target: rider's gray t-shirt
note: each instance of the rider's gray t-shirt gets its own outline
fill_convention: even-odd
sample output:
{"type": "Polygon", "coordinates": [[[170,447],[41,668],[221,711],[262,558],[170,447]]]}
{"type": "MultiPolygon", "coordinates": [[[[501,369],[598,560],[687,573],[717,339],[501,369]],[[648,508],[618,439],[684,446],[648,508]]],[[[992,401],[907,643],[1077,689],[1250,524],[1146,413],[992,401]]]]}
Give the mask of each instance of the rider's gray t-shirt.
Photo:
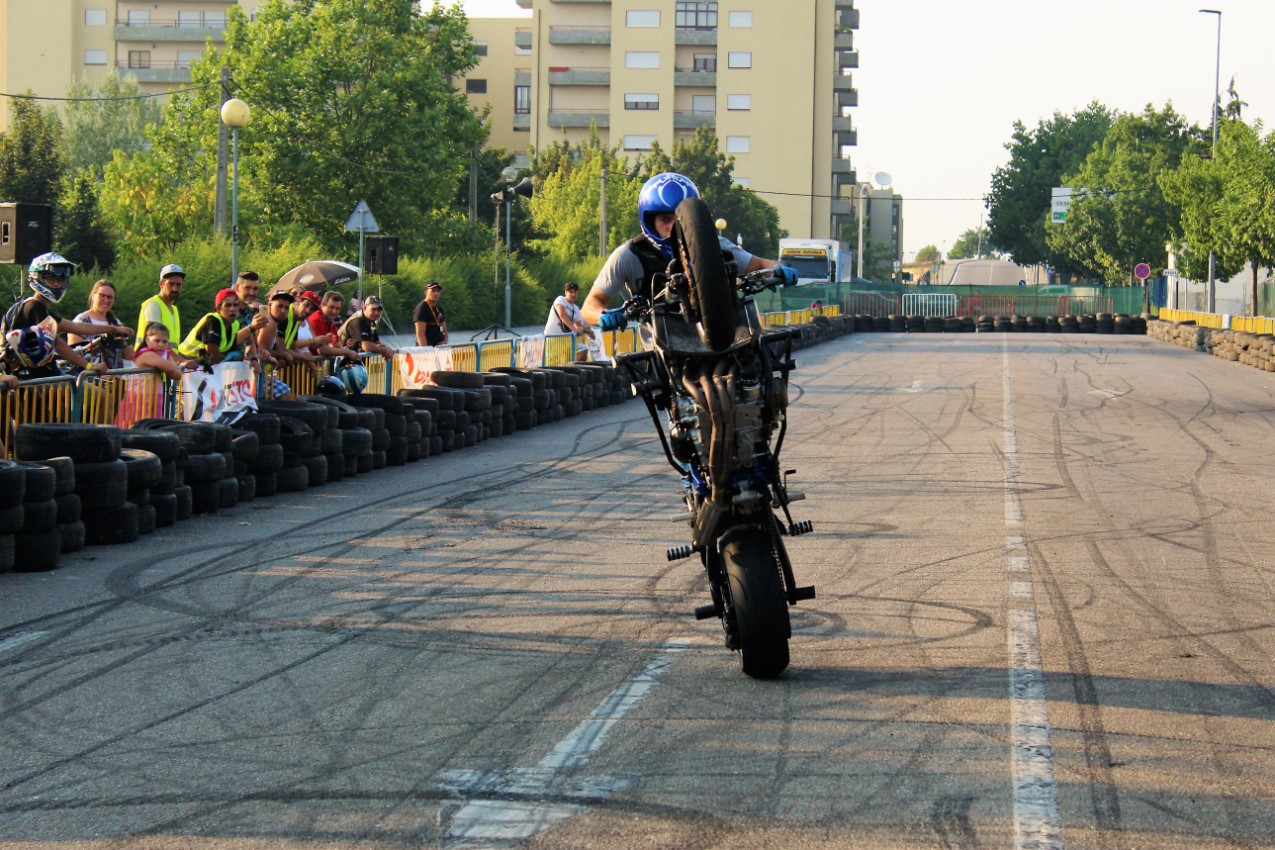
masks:
{"type": "MultiPolygon", "coordinates": [[[[629,248],[627,242],[613,251],[604,264],[595,281],[591,292],[600,292],[610,301],[615,295],[625,293],[625,284],[631,284],[634,291],[641,291],[637,283],[641,281],[644,274],[641,261],[629,248]]],[[[753,258],[752,254],[726,239],[719,236],[719,241],[723,250],[732,253],[738,270],[742,274],[753,258]]]]}

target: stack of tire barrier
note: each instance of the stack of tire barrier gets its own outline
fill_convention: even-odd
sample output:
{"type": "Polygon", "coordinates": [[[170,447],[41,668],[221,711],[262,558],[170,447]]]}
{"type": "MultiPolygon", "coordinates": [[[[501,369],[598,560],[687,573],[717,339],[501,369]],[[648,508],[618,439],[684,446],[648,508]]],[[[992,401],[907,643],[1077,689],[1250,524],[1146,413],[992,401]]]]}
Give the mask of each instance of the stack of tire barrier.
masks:
{"type": "Polygon", "coordinates": [[[243,484],[247,484],[246,479],[252,479],[252,488],[254,499],[274,496],[280,490],[278,477],[285,461],[283,448],[279,441],[281,425],[278,417],[273,414],[259,412],[245,416],[235,423],[232,439],[232,443],[243,441],[249,433],[256,436],[255,452],[248,448],[240,449],[235,459],[236,478],[243,484]]]}
{"type": "MultiPolygon", "coordinates": [[[[177,455],[176,461],[179,484],[190,488],[191,514],[196,515],[211,514],[219,510],[232,508],[239,503],[241,485],[236,470],[233,448],[234,435],[228,426],[205,422],[190,422],[160,419],[145,419],[134,424],[133,429],[170,431],[177,435],[181,448],[177,455]]],[[[178,507],[177,518],[182,518],[183,511],[178,507]]],[[[160,487],[166,485],[161,476],[160,487]]]]}
{"type": "Polygon", "coordinates": [[[344,455],[344,436],[340,429],[340,415],[336,408],[304,400],[292,401],[276,401],[259,402],[258,407],[261,412],[275,415],[279,421],[279,442],[283,450],[283,465],[277,474],[278,492],[299,492],[309,487],[324,486],[332,477],[333,467],[339,465],[338,478],[344,478],[346,467],[344,455]],[[335,461],[335,455],[341,455],[341,461],[335,461]]]}
{"type": "Polygon", "coordinates": [[[323,437],[323,452],[328,461],[329,480],[335,481],[372,471],[374,467],[373,434],[377,421],[376,410],[366,407],[360,408],[343,401],[315,395],[303,397],[302,401],[335,411],[335,419],[332,413],[328,413],[328,422],[336,424],[329,426],[323,437]]]}
{"type": "Polygon", "coordinates": [[[356,408],[371,410],[374,416],[372,435],[373,468],[381,468],[385,466],[401,466],[412,460],[419,460],[422,456],[419,446],[423,429],[421,424],[429,414],[418,417],[415,407],[405,398],[375,394],[351,396],[347,403],[356,408]],[[414,452],[412,448],[414,441],[418,448],[414,452]]]}
{"type": "MultiPolygon", "coordinates": [[[[154,527],[169,527],[180,519],[189,519],[192,509],[191,487],[179,482],[179,463],[183,450],[180,438],[175,431],[158,429],[127,429],[120,431],[122,452],[144,452],[154,455],[160,464],[157,472],[139,467],[129,469],[129,500],[137,503],[136,498],[150,506],[154,527]]],[[[139,533],[143,524],[139,518],[139,533]]]]}
{"type": "Polygon", "coordinates": [[[1268,334],[1257,335],[1246,332],[1227,330],[1214,330],[1210,336],[1210,343],[1208,347],[1214,356],[1269,372],[1275,372],[1275,338],[1268,334]]]}
{"type": "Polygon", "coordinates": [[[1198,326],[1193,322],[1180,323],[1158,320],[1153,320],[1147,324],[1147,334],[1153,338],[1195,351],[1206,351],[1213,331],[1206,327],[1198,326]]]}
{"type": "Polygon", "coordinates": [[[60,481],[58,473],[52,465],[34,461],[19,461],[23,481],[17,486],[18,503],[6,511],[10,514],[6,527],[15,530],[12,536],[13,544],[12,568],[23,572],[52,570],[56,568],[62,548],[62,539],[58,524],[59,503],[57,498],[60,481]]]}

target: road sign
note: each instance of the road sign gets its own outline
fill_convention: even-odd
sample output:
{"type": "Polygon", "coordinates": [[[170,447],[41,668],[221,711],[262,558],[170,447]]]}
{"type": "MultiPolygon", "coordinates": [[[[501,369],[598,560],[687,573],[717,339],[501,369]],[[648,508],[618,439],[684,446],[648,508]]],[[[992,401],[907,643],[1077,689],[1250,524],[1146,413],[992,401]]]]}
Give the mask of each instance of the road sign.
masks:
{"type": "Polygon", "coordinates": [[[1071,187],[1052,187],[1051,192],[1051,212],[1050,223],[1057,224],[1065,223],[1068,209],[1071,203],[1073,191],[1071,187]]]}
{"type": "Polygon", "coordinates": [[[1134,268],[1134,274],[1139,280],[1144,281],[1150,276],[1151,272],[1150,266],[1146,263],[1139,263],[1134,268]]]}
{"type": "Polygon", "coordinates": [[[366,201],[360,200],[350,216],[344,228],[346,232],[373,233],[379,232],[379,227],[366,201]]]}

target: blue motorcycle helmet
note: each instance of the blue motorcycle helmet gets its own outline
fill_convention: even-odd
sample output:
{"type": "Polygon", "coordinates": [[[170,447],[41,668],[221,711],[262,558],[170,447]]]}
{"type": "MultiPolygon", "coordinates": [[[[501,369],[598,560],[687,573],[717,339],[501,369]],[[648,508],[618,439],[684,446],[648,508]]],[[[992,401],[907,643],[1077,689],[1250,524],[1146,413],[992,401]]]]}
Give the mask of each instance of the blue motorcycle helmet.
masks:
{"type": "Polygon", "coordinates": [[[672,247],[670,239],[659,237],[654,224],[654,216],[658,213],[673,213],[681,202],[687,198],[699,198],[700,194],[694,183],[682,174],[674,172],[664,172],[648,179],[643,185],[639,195],[639,216],[642,232],[649,242],[653,245],[666,257],[672,258],[672,247]]]}
{"type": "Polygon", "coordinates": [[[28,282],[32,289],[54,304],[60,302],[67,290],[67,283],[76,265],[54,251],[37,256],[32,260],[29,266],[28,282]]]}
{"type": "Polygon", "coordinates": [[[368,375],[365,367],[360,362],[341,366],[337,371],[337,376],[341,381],[349,395],[358,395],[365,389],[368,383],[368,375]]]}

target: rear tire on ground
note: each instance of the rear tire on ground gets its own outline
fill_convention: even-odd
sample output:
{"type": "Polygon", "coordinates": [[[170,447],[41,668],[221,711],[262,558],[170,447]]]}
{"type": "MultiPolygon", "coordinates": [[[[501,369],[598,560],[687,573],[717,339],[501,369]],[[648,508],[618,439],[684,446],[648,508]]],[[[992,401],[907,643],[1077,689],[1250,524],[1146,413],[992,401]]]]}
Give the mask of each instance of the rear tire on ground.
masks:
{"type": "Polygon", "coordinates": [[[730,598],[739,639],[743,672],[752,678],[771,679],[778,677],[789,664],[788,641],[790,626],[780,572],[773,559],[769,535],[762,527],[742,526],[727,532],[722,550],[722,556],[728,579],[730,598]]]}

